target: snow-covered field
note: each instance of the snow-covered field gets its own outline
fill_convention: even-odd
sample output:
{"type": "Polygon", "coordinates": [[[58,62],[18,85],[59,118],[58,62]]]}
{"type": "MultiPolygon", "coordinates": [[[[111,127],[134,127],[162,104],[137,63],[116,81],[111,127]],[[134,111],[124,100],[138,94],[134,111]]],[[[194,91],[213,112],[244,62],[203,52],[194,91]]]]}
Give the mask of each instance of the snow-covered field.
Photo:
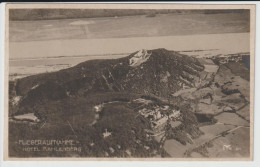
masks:
{"type": "Polygon", "coordinates": [[[38,121],[38,118],[33,114],[35,113],[27,113],[29,114],[25,114],[14,116],[15,119],[20,120],[25,120],[38,121]]]}

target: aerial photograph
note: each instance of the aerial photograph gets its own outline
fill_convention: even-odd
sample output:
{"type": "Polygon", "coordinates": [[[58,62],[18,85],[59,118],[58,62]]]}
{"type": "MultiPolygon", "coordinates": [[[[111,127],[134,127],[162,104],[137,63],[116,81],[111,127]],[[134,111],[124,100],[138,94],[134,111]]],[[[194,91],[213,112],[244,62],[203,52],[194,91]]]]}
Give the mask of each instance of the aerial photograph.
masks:
{"type": "Polygon", "coordinates": [[[251,158],[251,154],[250,89],[250,33],[250,9],[140,9],[42,8],[31,8],[15,9],[9,8],[8,38],[9,42],[8,101],[7,121],[8,129],[8,158],[59,158],[63,157],[78,158],[151,158],[160,159],[171,158],[196,159],[251,158]]]}

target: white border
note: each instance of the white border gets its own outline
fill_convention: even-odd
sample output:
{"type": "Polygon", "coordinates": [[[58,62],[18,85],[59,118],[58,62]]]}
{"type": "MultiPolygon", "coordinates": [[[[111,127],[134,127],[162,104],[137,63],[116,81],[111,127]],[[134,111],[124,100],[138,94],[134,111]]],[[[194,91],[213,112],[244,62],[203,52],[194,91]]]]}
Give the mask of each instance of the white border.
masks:
{"type": "MultiPolygon", "coordinates": [[[[260,147],[259,143],[260,139],[260,132],[259,128],[260,126],[260,114],[258,113],[260,108],[260,104],[258,104],[256,99],[260,99],[260,86],[259,88],[260,80],[260,75],[255,75],[255,99],[254,128],[254,161],[252,162],[227,162],[229,161],[221,162],[214,162],[200,161],[198,162],[194,161],[190,162],[182,162],[178,161],[176,162],[158,161],[147,162],[149,161],[142,162],[138,162],[134,161],[130,162],[123,161],[119,162],[104,161],[100,162],[94,162],[90,161],[86,162],[82,161],[78,162],[71,162],[67,161],[65,162],[57,162],[53,161],[47,162],[43,162],[39,163],[39,161],[35,162],[23,162],[7,161],[3,162],[3,127],[4,99],[4,26],[4,22],[5,4],[0,4],[0,51],[0,105],[0,133],[1,131],[0,140],[0,167],[12,166],[27,167],[31,167],[38,166],[36,167],[56,166],[54,167],[60,166],[64,167],[73,166],[81,167],[90,166],[97,166],[95,167],[104,166],[109,167],[124,166],[129,167],[127,166],[145,167],[143,166],[156,167],[161,166],[166,167],[175,165],[185,167],[194,166],[209,167],[207,166],[217,167],[221,166],[222,167],[226,166],[229,167],[253,167],[260,166],[260,147]]],[[[258,29],[259,28],[260,20],[259,10],[260,2],[252,2],[245,2],[175,2],[185,4],[187,3],[192,4],[225,4],[256,4],[256,30],[258,29]]],[[[258,63],[260,66],[260,60],[257,55],[260,53],[259,42],[260,36],[258,32],[256,31],[256,35],[255,54],[255,74],[260,73],[260,67],[257,66],[258,63]]],[[[154,3],[162,3],[164,2],[151,2],[154,3]]],[[[142,3],[140,2],[133,2],[136,3],[142,3]]],[[[166,3],[170,2],[165,2],[166,3]]]]}
{"type": "Polygon", "coordinates": [[[4,35],[5,25],[4,27],[5,19],[5,11],[4,4],[0,4],[0,82],[1,80],[0,85],[0,133],[1,131],[0,138],[0,158],[0,167],[2,166],[3,156],[3,141],[4,123],[4,61],[4,47],[5,49],[4,40],[4,35]]]}

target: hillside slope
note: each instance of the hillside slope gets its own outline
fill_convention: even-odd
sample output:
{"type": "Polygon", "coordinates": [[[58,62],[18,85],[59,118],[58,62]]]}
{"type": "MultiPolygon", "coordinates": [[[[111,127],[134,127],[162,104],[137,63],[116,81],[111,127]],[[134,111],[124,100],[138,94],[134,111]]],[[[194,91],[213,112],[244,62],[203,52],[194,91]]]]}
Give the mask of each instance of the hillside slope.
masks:
{"type": "Polygon", "coordinates": [[[197,59],[162,49],[148,51],[149,57],[137,65],[132,66],[130,61],[134,58],[137,60],[144,58],[140,57],[135,58],[137,52],[123,58],[108,60],[93,60],[84,62],[74,67],[56,72],[51,73],[47,73],[31,76],[18,80],[16,84],[16,95],[21,97],[21,104],[27,104],[39,101],[48,100],[56,100],[72,96],[77,97],[99,92],[127,92],[152,94],[158,96],[166,97],[185,87],[192,88],[198,82],[199,74],[204,68],[197,59]]]}
{"type": "MultiPolygon", "coordinates": [[[[38,139],[59,139],[68,138],[77,141],[75,147],[83,149],[79,152],[71,151],[62,153],[50,152],[38,152],[38,155],[33,152],[27,152],[23,157],[32,156],[69,156],[74,155],[92,157],[104,157],[108,156],[121,157],[139,157],[168,156],[162,147],[165,139],[165,137],[155,139],[154,136],[165,133],[166,129],[171,127],[171,125],[180,127],[175,132],[182,135],[175,135],[167,136],[167,138],[174,138],[184,144],[191,142],[190,137],[196,138],[201,135],[195,115],[189,110],[189,106],[185,104],[177,106],[166,101],[165,100],[181,89],[186,89],[195,87],[199,85],[201,72],[204,68],[197,59],[174,52],[163,49],[158,49],[154,50],[141,50],[123,58],[110,60],[94,60],[83,62],[74,67],[56,72],[36,75],[20,79],[15,82],[10,83],[10,110],[9,114],[10,118],[9,126],[10,144],[11,155],[16,156],[23,150],[22,146],[14,144],[18,137],[25,140],[37,138],[38,139]],[[18,118],[24,118],[22,121],[18,118]]],[[[175,102],[182,100],[177,97],[175,102]]]]}
{"type": "MultiPolygon", "coordinates": [[[[11,156],[35,157],[40,156],[69,157],[73,156],[88,157],[178,157],[193,157],[198,152],[200,156],[207,157],[215,152],[210,153],[209,142],[216,148],[221,136],[225,138],[224,134],[230,135],[234,132],[237,136],[245,138],[245,140],[239,140],[234,143],[238,147],[249,141],[249,135],[245,135],[249,130],[250,115],[249,108],[249,68],[244,65],[243,57],[250,55],[228,55],[209,58],[196,58],[163,49],[141,50],[133,53],[126,57],[118,59],[86,61],[73,67],[56,72],[42,74],[26,77],[10,83],[9,95],[10,99],[9,106],[9,147],[11,156]],[[22,145],[17,144],[17,140],[31,140],[33,139],[48,140],[58,139],[56,140],[69,139],[75,141],[73,149],[65,152],[58,152],[51,150],[40,152],[24,152],[22,145]],[[246,129],[242,131],[235,131],[242,128],[246,129]]],[[[249,146],[245,145],[238,155],[249,155],[249,146]]],[[[231,154],[228,156],[233,157],[238,154],[231,154]]],[[[38,150],[44,149],[39,145],[38,150]]],[[[227,140],[232,143],[232,138],[227,140]]]]}

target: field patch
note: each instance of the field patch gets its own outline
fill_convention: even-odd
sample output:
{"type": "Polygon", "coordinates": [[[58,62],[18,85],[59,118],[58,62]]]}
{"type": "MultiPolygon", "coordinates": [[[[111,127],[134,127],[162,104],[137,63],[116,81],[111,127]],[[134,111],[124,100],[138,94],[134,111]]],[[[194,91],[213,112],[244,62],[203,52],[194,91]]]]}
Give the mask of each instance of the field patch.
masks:
{"type": "Polygon", "coordinates": [[[248,121],[250,120],[250,105],[249,104],[247,105],[238,111],[236,113],[241,116],[248,121]]]}
{"type": "Polygon", "coordinates": [[[173,139],[169,140],[166,140],[164,146],[165,151],[169,154],[170,154],[171,157],[183,157],[186,150],[186,147],[179,142],[173,139]]]}
{"type": "Polygon", "coordinates": [[[226,124],[229,124],[239,126],[249,126],[249,123],[245,120],[239,117],[237,114],[233,113],[223,112],[225,113],[222,113],[219,115],[215,117],[218,121],[219,122],[226,124]]]}
{"type": "Polygon", "coordinates": [[[249,157],[250,153],[250,130],[251,129],[247,128],[240,127],[240,128],[234,131],[223,137],[220,137],[216,139],[212,142],[213,146],[209,148],[207,148],[209,157],[227,158],[232,157],[241,157],[246,158],[244,157],[249,157]]]}

